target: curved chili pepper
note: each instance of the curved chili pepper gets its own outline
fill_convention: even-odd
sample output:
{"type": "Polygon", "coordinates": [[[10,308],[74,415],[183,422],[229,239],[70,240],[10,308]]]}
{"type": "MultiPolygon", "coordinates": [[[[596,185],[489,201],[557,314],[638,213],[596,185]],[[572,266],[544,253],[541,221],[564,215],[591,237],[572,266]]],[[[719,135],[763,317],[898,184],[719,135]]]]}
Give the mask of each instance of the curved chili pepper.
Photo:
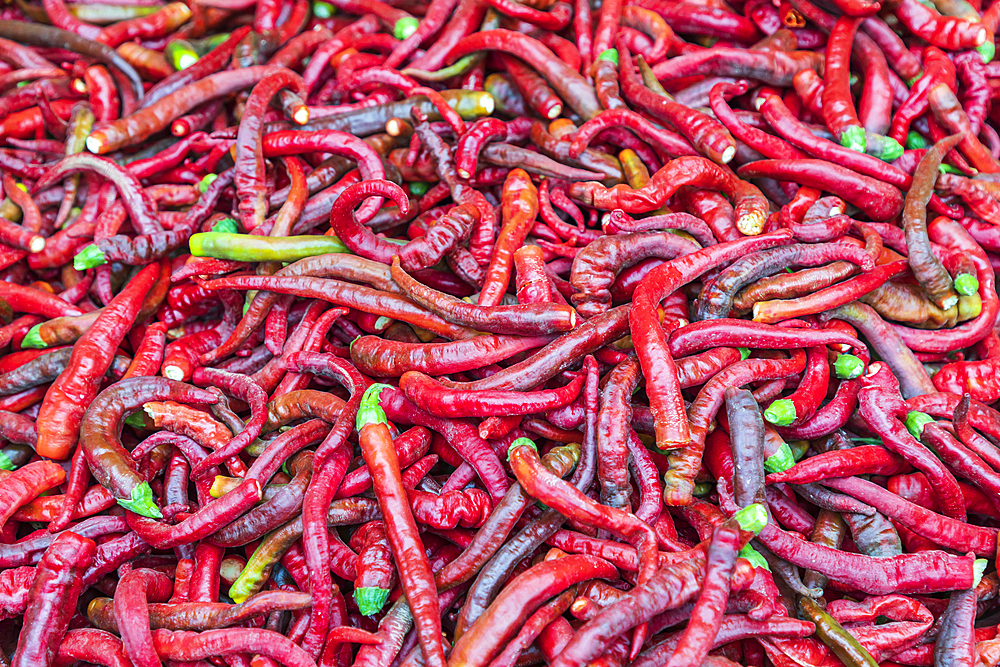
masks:
{"type": "Polygon", "coordinates": [[[591,317],[606,310],[612,299],[611,289],[617,271],[648,257],[673,259],[698,249],[693,243],[671,232],[648,232],[641,233],[602,237],[587,245],[574,259],[569,281],[578,291],[571,298],[579,313],[585,317],[591,317]]]}
{"type": "Polygon", "coordinates": [[[668,665],[674,667],[701,663],[707,655],[722,625],[726,601],[729,596],[732,575],[743,542],[741,530],[758,530],[753,521],[766,521],[766,512],[760,505],[754,506],[757,516],[752,520],[750,511],[736,516],[737,521],[726,522],[715,528],[706,555],[706,570],[702,591],[691,613],[691,620],[678,640],[668,665]]]}
{"type": "Polygon", "coordinates": [[[228,628],[197,633],[159,629],[152,633],[153,646],[157,654],[169,660],[186,661],[197,661],[210,656],[230,655],[244,653],[260,654],[272,658],[289,667],[304,667],[315,664],[306,652],[280,633],[268,630],[255,628],[228,628]]]}
{"type": "Polygon", "coordinates": [[[417,406],[441,417],[452,417],[487,416],[492,413],[517,414],[530,414],[564,406],[576,398],[582,388],[584,376],[578,375],[573,381],[561,388],[528,393],[518,392],[476,392],[465,392],[447,389],[429,377],[418,372],[408,371],[400,377],[399,387],[417,406]]]}
{"type": "Polygon", "coordinates": [[[627,212],[646,212],[662,206],[677,189],[685,185],[695,185],[721,191],[735,201],[737,212],[737,227],[749,235],[757,234],[762,230],[765,217],[763,206],[764,198],[755,187],[737,179],[716,165],[703,158],[691,157],[682,157],[671,161],[654,174],[647,186],[636,190],[624,185],[617,185],[609,190],[596,183],[571,183],[569,194],[574,198],[588,205],[604,210],[621,208],[627,212]]]}
{"type": "Polygon", "coordinates": [[[398,258],[393,257],[392,277],[406,294],[422,305],[436,312],[449,321],[462,326],[471,326],[484,330],[499,333],[516,333],[530,335],[537,335],[569,330],[575,326],[576,319],[575,312],[567,306],[544,304],[525,304],[513,306],[480,306],[468,304],[421,284],[401,269],[398,258]]]}
{"type": "Polygon", "coordinates": [[[87,149],[93,153],[103,154],[141,141],[158,131],[165,129],[171,120],[189,111],[204,102],[251,86],[270,74],[277,72],[278,68],[263,66],[253,66],[227,72],[221,72],[207,76],[192,85],[179,88],[146,107],[124,118],[115,121],[91,133],[87,140],[87,149]]]}
{"type": "Polygon", "coordinates": [[[88,407],[80,427],[80,439],[95,478],[104,486],[113,492],[121,505],[144,516],[158,517],[159,512],[152,500],[150,486],[132,469],[131,458],[121,445],[117,434],[120,420],[128,413],[153,400],[188,400],[210,404],[217,402],[215,394],[164,378],[132,378],[118,383],[97,396],[88,407]]]}
{"type": "Polygon", "coordinates": [[[961,544],[980,555],[995,552],[996,535],[992,531],[977,529],[960,521],[942,516],[911,503],[878,486],[859,478],[839,478],[825,481],[825,485],[841,490],[865,502],[871,504],[888,517],[944,546],[961,544]]]}
{"type": "Polygon", "coordinates": [[[259,435],[267,418],[266,393],[252,380],[236,374],[212,369],[200,368],[195,372],[193,380],[197,384],[212,384],[221,387],[250,406],[251,416],[241,431],[234,436],[227,444],[210,454],[202,461],[192,468],[191,476],[196,477],[203,471],[237,455],[259,435]]]}
{"type": "MultiPolygon", "coordinates": [[[[969,49],[977,49],[983,46],[987,38],[987,30],[980,24],[962,18],[942,16],[932,9],[911,0],[905,0],[894,7],[893,13],[909,31],[940,48],[948,50],[969,49]]],[[[984,49],[982,53],[992,59],[992,52],[984,49]]]]}
{"type": "MultiPolygon", "coordinates": [[[[701,113],[683,106],[664,96],[651,91],[643,85],[633,70],[630,52],[623,40],[616,44],[621,56],[621,75],[623,91],[628,99],[658,119],[667,122],[676,127],[694,146],[698,151],[720,164],[727,164],[735,155],[735,144],[728,132],[716,122],[701,113]]],[[[656,129],[649,135],[674,155],[690,154],[690,149],[671,133],[656,129]]],[[[610,109],[597,117],[604,119],[601,123],[616,120],[630,128],[647,126],[626,109],[610,109]]],[[[589,129],[594,130],[601,128],[602,124],[593,124],[589,129]]],[[[572,150],[576,150],[576,139],[572,150]]]]}
{"type": "Polygon", "coordinates": [[[516,584],[505,588],[485,613],[456,641],[450,660],[486,662],[499,653],[503,643],[514,638],[522,621],[547,599],[584,580],[593,578],[610,579],[615,576],[613,567],[603,559],[582,555],[569,555],[543,562],[518,577],[516,584]]]}

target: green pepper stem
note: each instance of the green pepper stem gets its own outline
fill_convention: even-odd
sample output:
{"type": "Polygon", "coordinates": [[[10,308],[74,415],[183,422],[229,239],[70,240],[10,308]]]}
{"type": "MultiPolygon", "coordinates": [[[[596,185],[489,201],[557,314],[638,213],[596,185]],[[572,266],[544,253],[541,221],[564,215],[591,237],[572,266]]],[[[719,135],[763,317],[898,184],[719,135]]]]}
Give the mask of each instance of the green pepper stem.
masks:
{"type": "Polygon", "coordinates": [[[365,392],[360,403],[356,419],[356,428],[360,431],[365,425],[380,423],[387,425],[388,421],[384,411],[379,404],[379,397],[382,390],[388,388],[388,385],[382,384],[372,384],[365,392]]]}
{"type": "Polygon", "coordinates": [[[355,590],[353,595],[354,599],[358,606],[359,612],[364,616],[373,616],[381,611],[390,593],[388,589],[373,587],[362,587],[355,590]]]}
{"type": "Polygon", "coordinates": [[[75,269],[79,271],[84,271],[88,269],[103,265],[107,263],[107,259],[104,254],[96,244],[92,244],[85,247],[76,254],[73,263],[75,269]]]}
{"type": "Polygon", "coordinates": [[[797,417],[797,412],[794,404],[791,400],[785,399],[776,399],[764,412],[764,417],[771,423],[780,426],[787,426],[793,423],[797,417]]]}
{"type": "Polygon", "coordinates": [[[134,487],[131,493],[131,499],[117,499],[117,501],[122,507],[136,514],[149,518],[157,519],[162,518],[162,514],[153,499],[152,491],[148,483],[144,481],[134,487]]]}

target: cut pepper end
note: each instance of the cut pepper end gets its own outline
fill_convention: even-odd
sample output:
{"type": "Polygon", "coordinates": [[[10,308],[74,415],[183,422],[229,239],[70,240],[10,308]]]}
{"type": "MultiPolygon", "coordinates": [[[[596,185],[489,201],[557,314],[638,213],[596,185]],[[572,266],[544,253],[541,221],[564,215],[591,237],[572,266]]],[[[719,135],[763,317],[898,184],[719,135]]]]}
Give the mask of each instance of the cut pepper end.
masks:
{"type": "Polygon", "coordinates": [[[905,425],[910,434],[916,439],[920,439],[923,429],[927,424],[935,422],[935,418],[926,413],[918,411],[910,411],[905,420],[905,425]]]}
{"type": "Polygon", "coordinates": [[[841,145],[852,150],[863,153],[865,152],[867,142],[864,129],[859,126],[848,126],[841,134],[840,141],[841,145]]]}
{"type": "Polygon", "coordinates": [[[612,63],[616,66],[620,65],[619,64],[619,54],[617,50],[613,48],[603,51],[598,57],[598,61],[607,61],[612,63]]]}
{"type": "Polygon", "coordinates": [[[398,20],[395,25],[393,32],[396,39],[402,40],[406,39],[416,32],[419,26],[419,20],[411,16],[407,16],[398,20]]]}
{"type": "Polygon", "coordinates": [[[834,368],[837,379],[854,379],[860,377],[864,370],[864,362],[859,358],[853,355],[847,354],[842,354],[834,361],[834,368]]]}
{"type": "Polygon", "coordinates": [[[762,568],[770,572],[769,566],[767,562],[760,553],[755,550],[750,544],[746,544],[739,552],[739,557],[743,558],[751,563],[755,567],[762,568]]]}
{"type": "Polygon", "coordinates": [[[978,291],[979,287],[979,282],[975,275],[962,273],[954,279],[954,288],[961,296],[970,296],[978,291]]]}

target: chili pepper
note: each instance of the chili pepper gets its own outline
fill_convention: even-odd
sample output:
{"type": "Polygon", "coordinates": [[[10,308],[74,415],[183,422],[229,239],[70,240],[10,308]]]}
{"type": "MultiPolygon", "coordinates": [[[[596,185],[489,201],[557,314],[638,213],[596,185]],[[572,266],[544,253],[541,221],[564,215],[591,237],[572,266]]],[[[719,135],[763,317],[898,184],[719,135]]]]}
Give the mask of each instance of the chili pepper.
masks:
{"type": "Polygon", "coordinates": [[[114,67],[127,78],[137,96],[141,98],[143,91],[141,79],[134,69],[111,48],[88,37],[55,27],[7,20],[0,23],[0,36],[23,45],[30,44],[35,46],[63,48],[106,63],[114,67]]]}
{"type": "MultiPolygon", "coordinates": [[[[303,609],[309,606],[310,599],[307,593],[276,591],[267,591],[258,594],[241,604],[235,605],[207,602],[184,602],[152,603],[147,604],[150,627],[154,629],[183,630],[207,630],[236,625],[256,616],[270,611],[303,609]]],[[[87,616],[95,624],[114,632],[119,630],[116,614],[116,603],[106,598],[97,598],[88,605],[87,616]]]]}
{"type": "Polygon", "coordinates": [[[928,296],[940,307],[946,309],[957,303],[957,296],[953,290],[950,276],[930,250],[928,237],[926,235],[926,199],[937,173],[937,167],[946,152],[959,142],[961,136],[953,136],[940,142],[927,152],[919,165],[915,174],[915,185],[907,194],[904,210],[904,230],[906,234],[910,265],[916,277],[928,292],[928,296]]]}
{"type": "Polygon", "coordinates": [[[862,18],[850,18],[846,16],[839,19],[831,31],[826,53],[823,100],[823,117],[828,127],[844,146],[863,153],[866,146],[865,131],[858,119],[850,94],[849,85],[849,71],[850,49],[862,18]]]}
{"type": "Polygon", "coordinates": [[[632,490],[627,473],[628,453],[628,440],[632,414],[630,399],[631,395],[638,385],[640,369],[638,361],[633,355],[614,368],[609,376],[608,383],[604,388],[602,405],[598,417],[598,476],[601,482],[602,502],[608,506],[621,508],[626,506],[632,490]]]}
{"type": "Polygon", "coordinates": [[[853,665],[867,665],[873,667],[878,664],[863,646],[830,615],[825,611],[814,601],[803,596],[798,602],[799,610],[811,621],[816,625],[817,636],[846,664],[853,665]]]}
{"type": "Polygon", "coordinates": [[[173,582],[164,574],[149,569],[141,568],[130,571],[123,576],[115,592],[115,616],[125,651],[134,664],[153,666],[161,663],[153,647],[148,612],[145,608],[148,602],[162,602],[169,598],[173,582]]]}
{"type": "Polygon", "coordinates": [[[875,220],[887,220],[893,218],[903,209],[903,198],[896,188],[857,173],[843,167],[820,160],[805,159],[801,160],[764,160],[745,165],[738,170],[738,175],[746,177],[767,177],[782,180],[791,180],[835,194],[845,200],[862,208],[868,216],[875,220]]]}
{"type": "Polygon", "coordinates": [[[978,530],[959,521],[941,516],[910,503],[871,483],[857,478],[838,478],[831,480],[826,480],[824,484],[844,491],[866,502],[873,503],[880,511],[908,528],[915,528],[922,534],[935,541],[954,544],[961,543],[978,553],[985,553],[992,550],[997,536],[989,531],[978,530]]]}
{"type": "Polygon", "coordinates": [[[95,553],[94,541],[67,531],[59,535],[45,551],[36,569],[36,574],[30,588],[23,626],[18,638],[18,644],[11,665],[48,665],[53,664],[58,647],[67,631],[82,588],[82,572],[90,565],[95,553]]]}
{"type": "Polygon", "coordinates": [[[29,464],[15,471],[4,479],[4,483],[0,500],[0,526],[6,523],[19,508],[34,498],[65,481],[65,474],[61,467],[49,461],[38,461],[29,464]]]}
{"type": "Polygon", "coordinates": [[[891,476],[904,471],[907,466],[900,458],[879,446],[860,446],[845,450],[825,452],[808,458],[785,471],[768,475],[767,483],[782,483],[805,484],[839,476],[845,477],[863,474],[870,474],[891,476]]]}
{"type": "Polygon", "coordinates": [[[78,661],[104,663],[112,667],[127,667],[129,660],[125,653],[121,640],[110,633],[101,630],[89,628],[81,628],[67,631],[58,647],[55,657],[55,663],[60,664],[78,661]]]}
{"type": "Polygon", "coordinates": [[[355,582],[354,598],[362,614],[368,616],[373,615],[381,611],[394,583],[395,571],[392,565],[389,544],[386,536],[384,523],[376,521],[364,525],[353,534],[351,540],[358,552],[358,578],[355,582]]]}
{"type": "MultiPolygon", "coordinates": [[[[776,95],[761,95],[759,108],[765,119],[789,142],[814,156],[830,160],[861,173],[903,188],[910,188],[910,179],[903,171],[885,163],[880,159],[849,148],[844,148],[815,136],[800,122],[794,116],[782,100],[776,95]]],[[[850,124],[850,128],[861,128],[850,124]]]]}
{"type": "Polygon", "coordinates": [[[201,368],[196,371],[193,378],[196,384],[211,384],[221,387],[250,406],[251,416],[241,431],[226,444],[212,453],[192,468],[192,476],[197,477],[200,472],[236,455],[254,439],[258,436],[267,418],[266,401],[266,393],[253,380],[237,374],[222,372],[212,369],[201,368]]]}
{"type": "Polygon", "coordinates": [[[518,439],[512,444],[509,460],[522,487],[531,495],[587,523],[598,525],[634,542],[642,561],[639,576],[640,583],[649,580],[655,570],[655,537],[648,526],[621,510],[596,505],[575,488],[557,479],[550,479],[553,475],[541,467],[537,452],[529,439],[518,439]],[[529,471],[533,471],[532,480],[528,478],[529,471]],[[546,489],[540,487],[544,482],[546,489]]]}
{"type": "Polygon", "coordinates": [[[580,252],[574,260],[569,282],[578,290],[571,298],[580,315],[590,317],[607,309],[612,297],[610,288],[615,279],[615,271],[624,266],[635,264],[638,259],[652,256],[667,259],[673,259],[697,249],[694,244],[670,232],[642,233],[605,237],[595,240],[580,252]]]}
{"type": "Polygon", "coordinates": [[[957,518],[965,516],[959,489],[952,475],[935,457],[926,455],[926,450],[908,433],[895,416],[900,416],[900,404],[894,395],[898,384],[890,375],[889,368],[880,362],[871,365],[868,373],[862,377],[862,389],[859,395],[859,412],[868,425],[882,436],[885,444],[917,468],[932,471],[933,484],[940,497],[946,514],[957,518]],[[885,405],[879,401],[889,401],[885,405]]]}
{"type": "Polygon", "coordinates": [[[756,526],[748,525],[755,521],[766,521],[766,512],[760,505],[751,505],[757,510],[757,516],[751,520],[749,514],[737,516],[737,525],[727,522],[715,528],[706,556],[706,571],[702,591],[691,613],[692,620],[684,630],[668,663],[675,667],[700,664],[711,648],[723,621],[725,601],[729,596],[731,578],[742,543],[741,529],[756,530],[756,526]]]}
{"type": "Polygon", "coordinates": [[[653,73],[659,81],[704,74],[740,78],[752,78],[774,86],[787,86],[799,71],[810,68],[819,71],[820,58],[817,54],[805,51],[778,52],[751,51],[735,48],[718,47],[682,55],[658,64],[653,68],[653,73]]]}
{"type": "Polygon", "coordinates": [[[749,146],[761,152],[768,157],[777,158],[800,158],[804,156],[800,151],[780,140],[756,128],[745,124],[726,102],[726,97],[744,94],[749,87],[741,83],[720,82],[714,86],[709,95],[709,101],[712,107],[713,111],[723,124],[741,140],[749,146]]]}
{"type": "Polygon", "coordinates": [[[125,326],[133,321],[145,296],[152,286],[160,269],[155,265],[150,265],[141,271],[109,305],[86,334],[76,344],[69,364],[49,389],[39,415],[39,447],[45,455],[55,458],[66,458],[76,434],[87,407],[96,396],[97,387],[91,378],[103,376],[111,362],[111,354],[126,332],[125,326]]]}
{"type": "Polygon", "coordinates": [[[699,298],[698,309],[698,319],[710,319],[724,317],[729,314],[733,300],[737,291],[747,284],[774,271],[778,266],[797,265],[812,265],[825,264],[832,260],[849,261],[869,271],[874,267],[874,262],[869,254],[856,247],[837,243],[825,245],[819,244],[785,246],[762,251],[749,256],[735,263],[720,274],[703,292],[699,298]]]}
{"type": "Polygon", "coordinates": [[[544,304],[525,304],[514,306],[478,306],[467,304],[419,283],[402,269],[397,258],[393,258],[392,277],[408,296],[457,325],[472,326],[488,331],[493,330],[498,333],[543,334],[572,329],[575,324],[575,314],[569,307],[544,304]]]}
{"type": "Polygon", "coordinates": [[[450,659],[468,661],[488,661],[498,653],[502,644],[515,636],[522,619],[526,619],[539,605],[554,594],[558,594],[574,584],[590,578],[610,579],[614,577],[614,568],[601,559],[580,555],[570,555],[540,563],[519,576],[515,583],[506,588],[483,615],[462,636],[455,644],[450,659]]]}
{"type": "MultiPolygon", "coordinates": [[[[581,628],[556,660],[559,665],[569,665],[582,664],[603,652],[609,640],[620,634],[622,630],[658,612],[678,607],[697,593],[706,565],[704,555],[661,569],[648,583],[640,586],[622,600],[605,608],[581,628]]],[[[761,506],[754,507],[733,519],[727,528],[736,532],[738,542],[744,542],[740,529],[758,530],[766,516],[761,506]]]]}
{"type": "Polygon", "coordinates": [[[269,630],[254,628],[230,628],[195,633],[160,629],[152,632],[153,645],[158,655],[168,660],[187,661],[197,661],[210,656],[229,655],[244,653],[254,653],[270,657],[289,667],[304,667],[315,664],[306,652],[281,634],[269,630]]]}
{"type": "Polygon", "coordinates": [[[966,19],[942,16],[932,9],[906,0],[894,8],[893,13],[907,29],[932,44],[946,50],[973,49],[980,50],[984,58],[992,59],[992,50],[988,50],[984,45],[987,40],[987,30],[982,26],[966,19]]]}
{"type": "Polygon", "coordinates": [[[410,604],[421,640],[421,646],[428,664],[444,665],[443,649],[440,642],[440,619],[433,581],[402,486],[399,470],[383,410],[379,405],[379,395],[385,385],[372,385],[365,393],[357,414],[363,456],[373,475],[374,487],[382,509],[390,544],[399,567],[400,578],[410,604]]]}
{"type": "MultiPolygon", "coordinates": [[[[659,120],[666,121],[677,128],[694,146],[697,150],[720,164],[728,163],[735,155],[735,145],[733,139],[724,128],[703,114],[682,106],[665,96],[659,95],[643,86],[632,68],[631,53],[622,40],[617,46],[621,59],[621,76],[623,91],[628,99],[659,120]]],[[[672,154],[679,155],[691,154],[690,148],[677,137],[662,130],[657,130],[652,136],[672,154]]],[[[610,110],[613,115],[603,112],[599,117],[602,123],[614,120],[625,121],[629,127],[646,125],[633,117],[627,109],[610,110]]],[[[602,125],[596,124],[590,127],[597,130],[602,125]]],[[[572,150],[576,150],[576,139],[572,150]]]]}
{"type": "Polygon", "coordinates": [[[293,518],[300,509],[305,490],[312,473],[312,455],[307,451],[296,456],[292,461],[290,468],[294,475],[292,480],[263,504],[255,508],[236,521],[231,523],[211,537],[212,542],[220,546],[238,546],[249,543],[261,537],[267,532],[277,528],[285,521],[293,518]]]}

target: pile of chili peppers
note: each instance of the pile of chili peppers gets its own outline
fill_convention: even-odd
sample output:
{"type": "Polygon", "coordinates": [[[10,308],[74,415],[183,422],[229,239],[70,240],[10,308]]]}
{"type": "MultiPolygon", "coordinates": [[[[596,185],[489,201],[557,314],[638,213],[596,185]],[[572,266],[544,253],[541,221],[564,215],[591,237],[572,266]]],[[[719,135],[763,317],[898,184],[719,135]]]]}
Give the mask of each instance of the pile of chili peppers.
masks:
{"type": "Polygon", "coordinates": [[[1000,303],[994,278],[1000,259],[1000,63],[993,63],[1000,1],[953,0],[262,0],[14,0],[0,14],[0,665],[144,667],[625,667],[995,667],[1000,664],[998,546],[1000,523],[1000,303]]]}

